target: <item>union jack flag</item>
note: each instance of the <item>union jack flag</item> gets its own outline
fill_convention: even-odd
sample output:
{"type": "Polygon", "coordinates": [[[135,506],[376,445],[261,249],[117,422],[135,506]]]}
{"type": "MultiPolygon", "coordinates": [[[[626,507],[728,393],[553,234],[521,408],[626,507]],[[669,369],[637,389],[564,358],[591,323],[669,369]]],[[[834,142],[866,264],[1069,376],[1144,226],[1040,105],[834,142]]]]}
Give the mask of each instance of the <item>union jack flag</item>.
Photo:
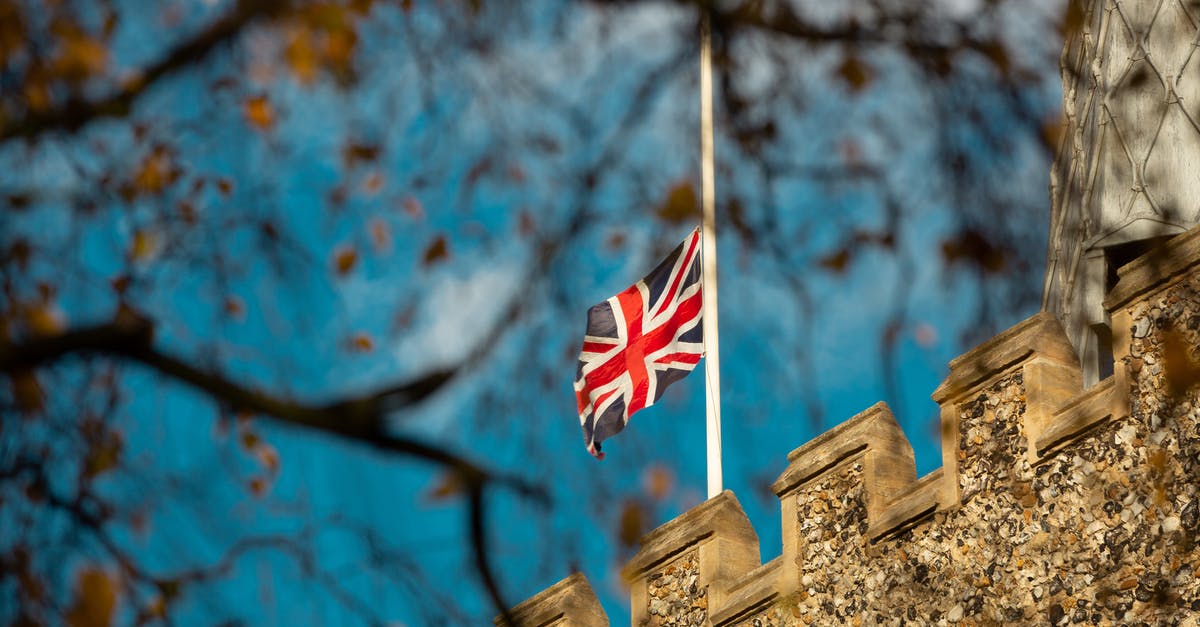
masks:
{"type": "Polygon", "coordinates": [[[622,292],[590,308],[574,386],[583,434],[588,452],[602,460],[601,442],[621,431],[634,413],[657,402],[670,384],[681,379],[694,369],[703,354],[701,272],[699,263],[700,234],[698,228],[648,275],[622,292]]]}

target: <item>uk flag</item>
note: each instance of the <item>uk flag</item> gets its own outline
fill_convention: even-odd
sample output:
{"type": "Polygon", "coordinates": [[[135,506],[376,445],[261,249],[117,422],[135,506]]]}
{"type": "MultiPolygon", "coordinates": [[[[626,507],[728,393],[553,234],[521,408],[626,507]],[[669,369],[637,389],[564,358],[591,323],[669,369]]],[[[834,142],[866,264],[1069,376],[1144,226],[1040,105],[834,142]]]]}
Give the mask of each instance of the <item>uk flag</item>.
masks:
{"type": "Polygon", "coordinates": [[[700,234],[698,228],[648,275],[624,291],[589,309],[587,326],[574,384],[582,429],[588,452],[602,460],[601,442],[621,431],[634,413],[657,402],[670,384],[681,379],[693,370],[703,354],[701,273],[700,266],[700,234]]]}

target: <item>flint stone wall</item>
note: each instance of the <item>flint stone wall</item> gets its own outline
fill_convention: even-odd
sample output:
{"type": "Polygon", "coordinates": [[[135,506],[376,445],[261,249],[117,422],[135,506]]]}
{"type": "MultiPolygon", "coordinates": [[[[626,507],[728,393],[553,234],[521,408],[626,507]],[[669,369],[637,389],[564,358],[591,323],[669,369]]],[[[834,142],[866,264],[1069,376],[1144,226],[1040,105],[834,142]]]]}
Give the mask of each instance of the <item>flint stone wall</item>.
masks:
{"type": "MultiPolygon", "coordinates": [[[[774,488],[781,501],[784,538],[781,557],[759,566],[757,541],[734,495],[727,491],[648,534],[625,572],[631,583],[632,625],[989,625],[993,624],[1200,625],[1200,439],[1200,230],[1196,228],[1126,267],[1105,304],[1115,323],[1115,375],[1083,391],[1077,361],[1059,323],[1048,313],[1036,315],[950,363],[950,377],[933,395],[942,408],[943,467],[923,478],[914,477],[911,448],[884,404],[876,405],[794,451],[774,488]]],[[[564,618],[564,625],[607,625],[603,612],[564,618]]]]}

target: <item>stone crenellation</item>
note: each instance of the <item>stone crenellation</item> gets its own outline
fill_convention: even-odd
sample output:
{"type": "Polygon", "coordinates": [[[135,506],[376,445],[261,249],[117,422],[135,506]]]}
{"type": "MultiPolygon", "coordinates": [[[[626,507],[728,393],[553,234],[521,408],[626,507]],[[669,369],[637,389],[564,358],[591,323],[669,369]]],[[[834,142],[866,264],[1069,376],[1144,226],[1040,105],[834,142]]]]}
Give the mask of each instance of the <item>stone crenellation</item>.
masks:
{"type": "MultiPolygon", "coordinates": [[[[779,557],[760,565],[757,537],[734,495],[727,490],[646,535],[627,569],[634,626],[916,625],[1073,624],[1096,625],[1200,625],[1200,381],[1200,228],[1173,238],[1124,267],[1103,305],[1113,322],[1113,374],[1085,390],[1076,353],[1053,313],[1039,313],[952,361],[948,378],[932,395],[941,408],[943,467],[922,478],[915,477],[912,448],[884,403],[877,404],[792,452],[773,488],[780,501],[784,543],[779,557]]],[[[575,574],[514,609],[513,618],[528,625],[605,625],[609,624],[584,576],[575,574]]]]}

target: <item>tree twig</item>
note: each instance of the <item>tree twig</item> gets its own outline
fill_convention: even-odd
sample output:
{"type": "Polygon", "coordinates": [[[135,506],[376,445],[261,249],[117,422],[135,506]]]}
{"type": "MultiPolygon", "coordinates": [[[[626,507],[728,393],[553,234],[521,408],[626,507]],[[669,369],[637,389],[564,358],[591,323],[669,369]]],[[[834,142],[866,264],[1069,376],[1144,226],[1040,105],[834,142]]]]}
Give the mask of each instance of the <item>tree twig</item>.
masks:
{"type": "Polygon", "coordinates": [[[291,0],[240,0],[227,13],[190,38],[177,44],[159,59],[136,73],[134,77],[106,95],[93,99],[82,99],[76,96],[49,110],[29,113],[0,127],[0,142],[19,137],[33,138],[45,133],[55,131],[74,132],[96,119],[128,115],[137,99],[159,80],[205,59],[216,50],[239,35],[246,27],[259,20],[280,15],[292,6],[291,0]]]}
{"type": "Polygon", "coordinates": [[[154,347],[152,324],[144,318],[126,312],[113,322],[19,342],[0,344],[0,372],[17,372],[45,366],[72,355],[97,354],[127,359],[142,364],[178,381],[189,385],[235,409],[266,415],[284,423],[335,434],[386,451],[410,456],[444,466],[457,475],[467,489],[471,538],[475,564],[491,600],[506,619],[511,617],[502,596],[487,554],[484,501],[484,489],[490,483],[502,485],[528,498],[545,502],[549,497],[543,488],[515,475],[488,471],[465,458],[433,445],[387,432],[384,423],[387,412],[417,404],[438,390],[455,376],[457,368],[434,372],[410,381],[386,387],[380,392],[341,400],[323,405],[310,405],[274,397],[239,384],[220,374],[203,370],[154,347]]]}

